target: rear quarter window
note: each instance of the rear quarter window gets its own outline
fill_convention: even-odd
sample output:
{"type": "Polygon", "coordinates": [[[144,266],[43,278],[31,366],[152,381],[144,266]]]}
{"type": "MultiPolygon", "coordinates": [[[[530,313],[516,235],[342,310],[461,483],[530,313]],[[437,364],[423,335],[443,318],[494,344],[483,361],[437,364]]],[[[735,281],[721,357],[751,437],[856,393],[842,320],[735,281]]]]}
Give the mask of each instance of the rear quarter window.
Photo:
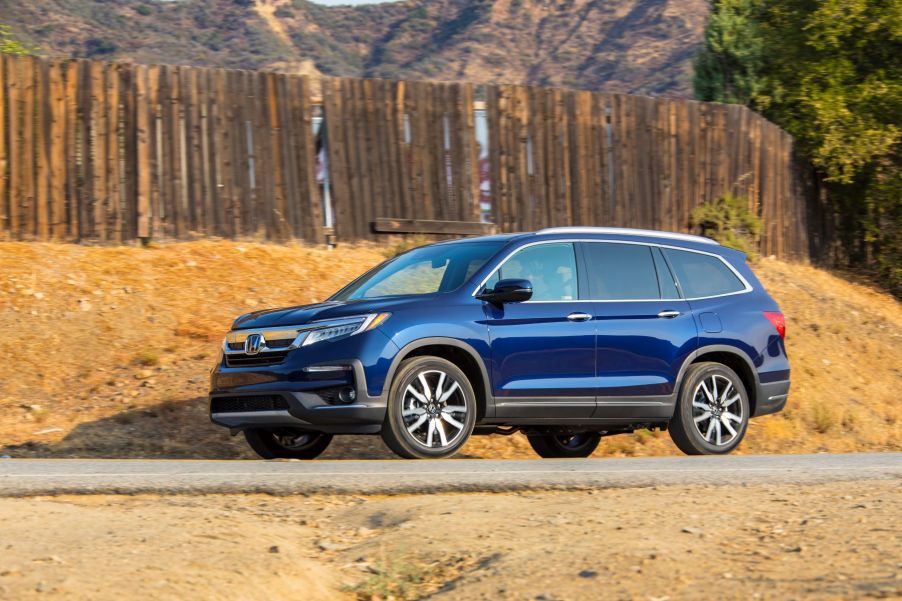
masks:
{"type": "Polygon", "coordinates": [[[663,249],[686,298],[699,298],[715,296],[739,292],[745,289],[745,285],[731,269],[719,257],[694,252],[671,249],[663,249]]]}

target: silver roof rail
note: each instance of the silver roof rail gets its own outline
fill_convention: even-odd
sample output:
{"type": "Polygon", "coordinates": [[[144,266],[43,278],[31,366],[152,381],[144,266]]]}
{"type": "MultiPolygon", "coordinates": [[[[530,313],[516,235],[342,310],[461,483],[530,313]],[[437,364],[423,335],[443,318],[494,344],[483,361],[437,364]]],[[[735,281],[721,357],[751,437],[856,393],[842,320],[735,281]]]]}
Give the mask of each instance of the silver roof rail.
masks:
{"type": "Polygon", "coordinates": [[[536,234],[599,234],[654,237],[668,239],[682,240],[691,242],[718,245],[720,244],[711,238],[689,234],[640,229],[609,227],[600,227],[568,226],[566,227],[559,227],[547,228],[537,231],[536,234]]]}

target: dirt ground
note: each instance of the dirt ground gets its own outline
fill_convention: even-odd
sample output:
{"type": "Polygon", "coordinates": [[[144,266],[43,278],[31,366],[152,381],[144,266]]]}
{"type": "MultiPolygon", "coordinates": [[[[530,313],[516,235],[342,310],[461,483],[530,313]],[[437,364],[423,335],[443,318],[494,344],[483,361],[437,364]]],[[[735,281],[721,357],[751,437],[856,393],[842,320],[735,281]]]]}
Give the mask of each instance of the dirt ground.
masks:
{"type": "Polygon", "coordinates": [[[182,599],[313,600],[340,599],[515,599],[546,600],[611,599],[792,599],[900,598],[902,594],[902,501],[898,481],[868,481],[809,486],[669,487],[564,493],[476,494],[381,497],[158,496],[115,496],[0,499],[0,598],[81,600],[182,599]]]}
{"type": "MultiPolygon", "coordinates": [[[[391,253],[390,247],[340,246],[333,250],[301,246],[207,240],[143,248],[0,242],[0,327],[5,333],[0,342],[0,456],[27,457],[181,457],[226,458],[253,456],[241,438],[231,439],[225,430],[209,425],[206,401],[208,375],[224,333],[235,316],[256,309],[319,301],[391,253]]],[[[787,345],[794,371],[789,403],[784,413],[753,420],[740,453],[902,450],[902,352],[902,306],[896,299],[850,276],[764,258],[753,266],[788,317],[787,345]]],[[[678,454],[666,433],[644,431],[605,439],[597,452],[600,457],[678,454]]],[[[523,436],[474,438],[463,450],[464,457],[524,458],[533,456],[523,436]]],[[[333,458],[392,457],[377,437],[338,437],[325,456],[333,458]]]]}

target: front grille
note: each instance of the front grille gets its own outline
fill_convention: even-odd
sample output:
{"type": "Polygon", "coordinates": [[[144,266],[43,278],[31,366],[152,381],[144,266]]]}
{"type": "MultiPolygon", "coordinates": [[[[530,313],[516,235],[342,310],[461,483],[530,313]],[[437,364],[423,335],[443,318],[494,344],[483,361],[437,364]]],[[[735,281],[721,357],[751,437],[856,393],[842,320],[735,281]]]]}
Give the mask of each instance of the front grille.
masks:
{"type": "Polygon", "coordinates": [[[256,395],[254,396],[214,397],[211,401],[211,413],[227,413],[246,412],[265,411],[288,410],[289,406],[285,398],[279,395],[256,395]]]}
{"type": "MultiPolygon", "coordinates": [[[[287,348],[294,342],[294,338],[285,338],[287,339],[270,340],[266,340],[266,346],[271,349],[287,348]]],[[[240,351],[244,349],[244,342],[233,342],[231,343],[227,343],[227,348],[232,351],[240,351]]]]}
{"type": "Polygon", "coordinates": [[[289,351],[283,351],[267,352],[256,355],[234,354],[226,354],[225,359],[227,367],[255,367],[276,365],[282,362],[287,356],[289,351]]]}

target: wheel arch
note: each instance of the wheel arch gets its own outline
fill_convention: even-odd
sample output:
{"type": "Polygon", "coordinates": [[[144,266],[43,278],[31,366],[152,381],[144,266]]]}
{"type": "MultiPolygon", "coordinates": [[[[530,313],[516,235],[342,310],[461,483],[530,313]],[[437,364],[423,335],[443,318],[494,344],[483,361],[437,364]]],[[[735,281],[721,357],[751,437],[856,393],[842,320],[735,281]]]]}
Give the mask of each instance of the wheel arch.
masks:
{"type": "Polygon", "coordinates": [[[470,345],[454,338],[438,337],[428,337],[413,341],[402,347],[393,360],[387,373],[383,390],[383,396],[388,403],[388,395],[397,370],[403,361],[410,358],[420,356],[436,356],[448,360],[461,369],[470,381],[476,396],[477,408],[477,422],[486,416],[492,398],[488,373],[483,360],[477,351],[470,345]]]}
{"type": "Polygon", "coordinates": [[[746,389],[750,407],[750,415],[755,415],[758,387],[758,376],[752,360],[742,351],[734,347],[723,345],[709,345],[696,350],[687,358],[680,370],[675,391],[678,396],[682,388],[684,376],[691,365],[703,362],[713,362],[722,364],[736,372],[746,389]]]}

